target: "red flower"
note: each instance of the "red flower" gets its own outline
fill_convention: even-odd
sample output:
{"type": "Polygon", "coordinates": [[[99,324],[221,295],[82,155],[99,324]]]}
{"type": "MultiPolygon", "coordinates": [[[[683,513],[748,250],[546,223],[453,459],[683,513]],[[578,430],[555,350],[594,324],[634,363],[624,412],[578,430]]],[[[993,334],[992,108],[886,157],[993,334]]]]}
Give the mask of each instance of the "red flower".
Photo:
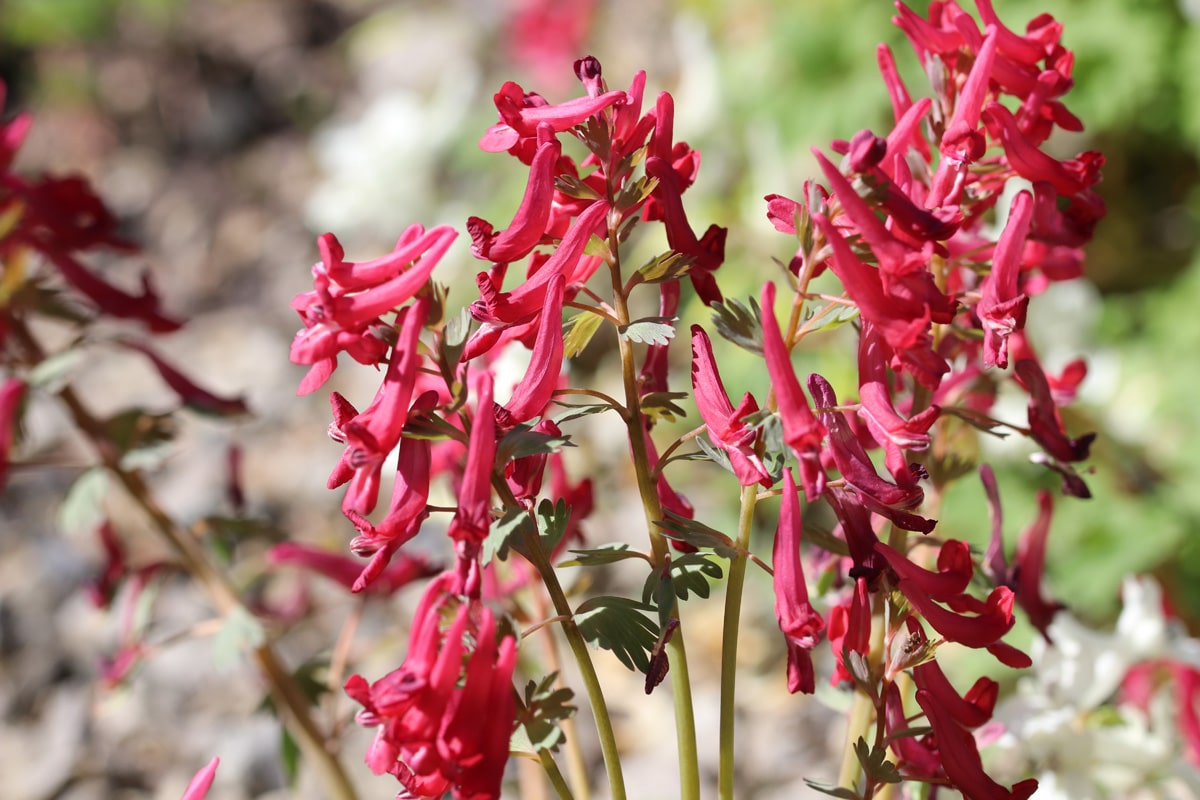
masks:
{"type": "Polygon", "coordinates": [[[216,771],[219,765],[219,758],[214,757],[208,764],[197,772],[187,786],[180,800],[204,800],[215,777],[216,771]]]}
{"type": "Polygon", "coordinates": [[[1025,800],[1033,794],[1039,783],[1034,779],[1028,779],[1013,785],[1012,789],[1006,789],[991,778],[984,772],[981,759],[973,735],[959,724],[946,705],[946,700],[925,689],[918,689],[916,699],[932,727],[941,766],[954,788],[971,800],[1025,800]]]}
{"type": "Polygon", "coordinates": [[[525,422],[543,413],[559,383],[564,351],[562,311],[566,279],[560,274],[552,278],[546,292],[545,301],[537,326],[537,331],[528,371],[515,388],[511,397],[504,407],[509,421],[513,424],[525,422]]]}
{"type": "Polygon", "coordinates": [[[372,684],[356,674],[345,683],[346,693],[364,707],[357,717],[359,724],[379,729],[365,761],[375,774],[391,773],[401,782],[410,797],[439,798],[449,791],[459,800],[497,800],[514,720],[511,680],[516,658],[516,641],[508,636],[497,646],[495,620],[489,609],[475,602],[461,602],[451,625],[444,633],[440,630],[440,608],[456,599],[446,591],[457,579],[452,573],[443,573],[426,591],[415,615],[404,665],[372,684]]]}
{"type": "Polygon", "coordinates": [[[425,286],[432,271],[457,235],[453,228],[441,226],[425,231],[421,225],[412,225],[402,234],[391,254],[368,262],[346,262],[342,248],[333,234],[325,234],[317,240],[323,261],[313,267],[314,290],[297,295],[291,303],[306,327],[296,334],[290,356],[293,363],[313,365],[298,389],[298,394],[307,394],[320,387],[335,369],[337,355],[344,350],[361,363],[374,365],[382,362],[387,347],[373,329],[384,324],[380,317],[408,302],[425,286]]]}
{"type": "Polygon", "coordinates": [[[628,97],[625,91],[614,90],[595,97],[587,95],[557,104],[549,104],[541,96],[534,93],[526,94],[519,84],[509,81],[493,96],[501,121],[492,126],[479,142],[480,148],[488,152],[499,152],[516,148],[523,138],[527,139],[535,136],[540,124],[549,124],[555,133],[567,131],[610,106],[626,103],[628,97]]]}
{"type": "Polygon", "coordinates": [[[796,376],[777,321],[774,315],[775,285],[767,282],[762,289],[761,302],[763,337],[763,353],[783,425],[785,442],[794,450],[800,460],[801,480],[808,500],[812,503],[824,490],[826,477],[820,463],[821,446],[826,432],[824,427],[815,416],[796,376]]]}
{"type": "Polygon", "coordinates": [[[1027,192],[1021,191],[1013,200],[1006,225],[994,250],[992,271],[984,278],[981,287],[981,298],[976,308],[984,333],[984,366],[1008,367],[1007,337],[1024,327],[1028,297],[1018,291],[1018,282],[1022,253],[1030,228],[1033,210],[1033,197],[1027,192]]]}
{"type": "Polygon", "coordinates": [[[784,483],[779,520],[773,547],[775,610],[778,623],[787,643],[788,673],[788,690],[792,693],[801,692],[811,694],[815,688],[811,651],[819,642],[826,623],[810,604],[799,552],[802,522],[797,488],[789,468],[784,471],[784,483]]]}
{"type": "Polygon", "coordinates": [[[555,189],[554,179],[562,149],[550,125],[544,124],[538,128],[538,145],[531,166],[526,190],[520,206],[509,226],[497,235],[491,225],[481,218],[469,217],[467,227],[473,241],[472,252],[477,258],[502,263],[517,261],[528,255],[541,239],[548,226],[555,189]]]}
{"type": "Polygon", "coordinates": [[[416,580],[437,574],[440,570],[421,556],[404,557],[378,571],[368,586],[363,579],[364,572],[361,562],[344,555],[313,546],[297,542],[284,542],[274,546],[269,552],[268,559],[273,564],[291,564],[316,572],[354,592],[366,590],[368,594],[387,596],[416,580]]]}
{"type": "Polygon", "coordinates": [[[827,635],[836,660],[836,666],[830,683],[835,686],[854,680],[846,664],[846,657],[849,652],[854,652],[865,657],[869,653],[871,626],[871,602],[867,578],[861,577],[855,579],[853,590],[847,598],[830,610],[827,635]]]}
{"type": "Polygon", "coordinates": [[[729,399],[716,365],[709,337],[699,325],[692,325],[692,383],[698,409],[713,442],[727,453],[733,470],[741,485],[746,486],[758,483],[768,488],[773,480],[755,449],[759,432],[744,421],[744,417],[760,410],[752,395],[746,393],[736,410],[729,399]]]}
{"type": "Polygon", "coordinates": [[[11,451],[15,436],[18,417],[17,413],[26,388],[25,383],[18,378],[8,378],[0,387],[0,491],[4,487],[10,465],[9,455],[11,451]]]}

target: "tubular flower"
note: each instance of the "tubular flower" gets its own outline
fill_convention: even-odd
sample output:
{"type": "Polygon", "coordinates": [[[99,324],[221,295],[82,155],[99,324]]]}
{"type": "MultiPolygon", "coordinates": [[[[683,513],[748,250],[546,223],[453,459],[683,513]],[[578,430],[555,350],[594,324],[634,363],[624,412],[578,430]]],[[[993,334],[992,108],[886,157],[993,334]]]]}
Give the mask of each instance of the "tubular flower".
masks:
{"type": "Polygon", "coordinates": [[[312,365],[297,393],[307,394],[320,387],[336,368],[338,353],[346,352],[362,364],[380,364],[387,350],[386,344],[375,333],[375,328],[386,326],[379,317],[409,302],[426,284],[432,271],[458,234],[452,227],[441,226],[425,231],[421,225],[412,225],[402,234],[391,254],[368,262],[346,262],[342,248],[333,234],[325,234],[317,240],[323,261],[313,266],[314,290],[297,295],[291,303],[306,327],[295,336],[291,349],[292,363],[312,365]]]}
{"type": "Polygon", "coordinates": [[[374,510],[377,501],[382,463],[400,441],[415,383],[417,370],[422,358],[418,349],[418,338],[428,315],[429,299],[423,298],[415,304],[402,309],[398,316],[399,338],[393,350],[384,381],[370,406],[344,424],[341,429],[346,438],[349,463],[354,472],[343,500],[343,513],[367,514],[374,510]]]}
{"type": "Polygon", "coordinates": [[[755,449],[759,433],[745,421],[745,417],[758,411],[758,405],[750,394],[746,393],[736,410],[729,399],[716,365],[709,337],[699,325],[692,325],[692,383],[699,412],[714,443],[728,454],[733,471],[742,486],[758,483],[768,488],[773,480],[755,449]]]}
{"type": "Polygon", "coordinates": [[[509,81],[493,96],[501,121],[490,128],[478,144],[486,152],[498,152],[515,149],[522,140],[536,136],[538,127],[547,123],[555,133],[567,131],[607,108],[627,102],[628,96],[623,90],[610,91],[595,97],[587,95],[557,104],[550,104],[537,93],[527,93],[516,83],[509,81]]]}
{"type": "Polygon", "coordinates": [[[789,693],[814,693],[815,683],[811,651],[820,641],[825,622],[809,601],[799,550],[802,522],[797,488],[789,468],[784,471],[784,483],[779,520],[773,547],[773,559],[776,618],[787,643],[789,693]]]}
{"type": "Polygon", "coordinates": [[[190,781],[180,800],[204,800],[215,778],[216,771],[219,765],[219,758],[214,757],[207,765],[199,770],[190,781]]]}
{"type": "Polygon", "coordinates": [[[505,408],[512,423],[522,423],[543,413],[560,379],[564,351],[562,311],[566,279],[560,274],[553,277],[546,291],[545,301],[538,324],[528,372],[516,387],[505,408]]]}
{"type": "Polygon", "coordinates": [[[537,150],[531,165],[526,191],[521,204],[508,228],[496,235],[491,225],[478,217],[468,218],[467,227],[473,241],[472,252],[477,258],[502,263],[517,261],[528,255],[539,242],[547,229],[555,190],[554,180],[558,163],[562,150],[550,124],[539,125],[537,150]]]}
{"type": "Polygon", "coordinates": [[[836,661],[836,666],[830,682],[834,687],[854,680],[846,664],[848,653],[853,652],[866,658],[870,648],[871,620],[871,609],[870,592],[867,578],[859,577],[854,580],[853,589],[849,596],[832,608],[829,615],[828,636],[836,661]]]}
{"type": "Polygon", "coordinates": [[[1019,293],[1018,284],[1021,256],[1032,218],[1033,200],[1029,192],[1019,192],[1014,199],[1005,228],[996,246],[993,258],[993,267],[982,283],[981,298],[976,309],[984,330],[984,365],[1005,368],[1008,364],[1008,336],[1024,327],[1028,296],[1019,293]]]}
{"type": "Polygon", "coordinates": [[[440,798],[449,791],[457,800],[497,800],[514,720],[512,677],[516,654],[516,640],[507,636],[497,646],[495,618],[488,608],[476,602],[461,602],[452,623],[444,633],[440,630],[440,608],[457,601],[447,591],[456,576],[445,572],[428,588],[415,614],[406,659],[401,667],[373,683],[353,674],[344,687],[348,695],[363,706],[357,717],[358,724],[379,729],[365,760],[375,774],[390,773],[400,781],[408,795],[415,798],[440,798]]]}
{"type": "Polygon", "coordinates": [[[800,459],[801,479],[808,500],[812,502],[824,491],[825,475],[820,462],[821,447],[826,432],[824,427],[814,414],[793,369],[778,323],[774,315],[775,289],[774,284],[768,283],[763,286],[761,297],[764,360],[772,383],[784,430],[784,439],[800,459]]]}
{"type": "Polygon", "coordinates": [[[18,409],[26,389],[26,385],[22,380],[15,378],[8,378],[0,387],[0,491],[4,487],[9,469],[10,463],[9,457],[15,436],[18,409]]]}

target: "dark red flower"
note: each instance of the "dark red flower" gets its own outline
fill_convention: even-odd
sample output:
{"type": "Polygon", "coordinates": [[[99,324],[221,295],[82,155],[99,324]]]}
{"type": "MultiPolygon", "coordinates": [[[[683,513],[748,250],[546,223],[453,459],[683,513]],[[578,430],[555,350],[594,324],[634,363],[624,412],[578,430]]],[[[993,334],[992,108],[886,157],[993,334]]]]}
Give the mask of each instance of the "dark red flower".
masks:
{"type": "Polygon", "coordinates": [[[815,683],[811,651],[820,641],[825,622],[809,601],[799,550],[802,527],[801,513],[797,488],[789,468],[784,471],[784,482],[779,520],[774,541],[772,562],[774,571],[775,611],[779,626],[785,637],[787,648],[789,692],[814,693],[815,683]]]}

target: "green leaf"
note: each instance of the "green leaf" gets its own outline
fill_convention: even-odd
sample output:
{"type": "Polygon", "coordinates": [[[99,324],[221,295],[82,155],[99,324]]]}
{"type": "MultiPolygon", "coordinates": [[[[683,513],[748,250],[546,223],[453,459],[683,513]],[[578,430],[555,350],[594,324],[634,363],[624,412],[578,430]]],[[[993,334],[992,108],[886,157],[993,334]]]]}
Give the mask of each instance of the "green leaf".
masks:
{"type": "Polygon", "coordinates": [[[651,392],[642,397],[640,402],[642,413],[652,420],[663,420],[673,422],[688,415],[686,411],[674,403],[674,400],[687,398],[689,394],[682,392],[651,392]]]}
{"type": "Polygon", "coordinates": [[[802,317],[806,322],[825,309],[831,309],[824,315],[816,326],[806,328],[810,332],[832,330],[840,327],[860,317],[860,309],[856,306],[839,303],[829,303],[810,300],[805,302],[802,311],[802,317]]]}
{"type": "Polygon", "coordinates": [[[650,284],[676,280],[686,275],[694,262],[694,257],[674,251],[669,251],[653,258],[637,270],[638,282],[650,284]]]}
{"type": "Polygon", "coordinates": [[[592,234],[584,248],[584,255],[600,257],[607,263],[613,263],[614,257],[608,243],[595,234],[592,234]]]}
{"type": "Polygon", "coordinates": [[[619,334],[629,340],[635,342],[658,345],[667,345],[675,335],[675,327],[669,323],[674,321],[675,317],[648,317],[631,322],[627,325],[618,327],[619,334]]]}
{"type": "Polygon", "coordinates": [[[507,559],[508,551],[515,535],[523,529],[531,529],[535,524],[525,509],[518,506],[506,508],[504,515],[493,521],[489,529],[489,533],[482,544],[481,558],[484,564],[489,563],[494,557],[502,561],[507,559]]]}
{"type": "Polygon", "coordinates": [[[594,189],[575,176],[563,173],[555,178],[555,186],[557,190],[565,195],[574,199],[593,201],[603,199],[594,189]]]}
{"type": "Polygon", "coordinates": [[[584,350],[605,320],[599,313],[588,311],[582,311],[569,318],[564,325],[564,358],[573,358],[584,350]]]}
{"type": "Polygon", "coordinates": [[[699,552],[681,554],[672,560],[671,569],[675,594],[680,600],[687,600],[692,592],[702,598],[709,598],[711,582],[720,580],[723,576],[722,565],[713,560],[710,554],[699,552]]]}
{"type": "Polygon", "coordinates": [[[715,554],[723,558],[732,559],[739,555],[739,550],[733,540],[726,535],[695,520],[690,519],[666,510],[667,518],[654,523],[668,538],[686,543],[698,548],[712,549],[715,554]]]}
{"type": "Polygon", "coordinates": [[[497,463],[504,464],[513,459],[556,452],[565,446],[572,446],[569,436],[555,436],[532,430],[532,426],[526,423],[516,427],[503,437],[497,447],[497,463]]]}
{"type": "Polygon", "coordinates": [[[265,641],[265,632],[259,620],[243,607],[239,605],[226,615],[214,639],[214,666],[221,671],[231,668],[245,651],[258,647],[265,641]]]}
{"type": "Polygon", "coordinates": [[[658,179],[644,175],[636,180],[626,183],[615,200],[614,207],[617,213],[622,215],[641,204],[654,190],[658,184],[658,179]]]}
{"type": "Polygon", "coordinates": [[[568,550],[577,557],[558,564],[559,567],[595,566],[609,564],[624,560],[639,558],[649,562],[650,558],[644,553],[630,549],[628,544],[622,543],[612,543],[594,549],[578,550],[568,550]]]}
{"type": "Polygon", "coordinates": [[[552,553],[561,541],[569,525],[571,509],[563,498],[559,498],[556,502],[546,499],[541,500],[537,508],[536,515],[539,535],[542,541],[542,548],[544,553],[552,553]]]}
{"type": "Polygon", "coordinates": [[[610,596],[597,596],[586,601],[577,608],[574,619],[585,640],[610,651],[629,669],[645,673],[649,667],[649,654],[658,638],[658,625],[643,612],[655,610],[652,606],[625,598],[610,596]]]}
{"type": "Polygon", "coordinates": [[[554,422],[560,426],[565,422],[580,418],[589,415],[596,414],[615,409],[612,405],[607,403],[585,404],[568,404],[556,399],[553,402],[560,406],[567,408],[567,411],[553,418],[554,422]]]}
{"type": "Polygon", "coordinates": [[[175,418],[170,413],[154,414],[139,408],[124,410],[102,422],[106,436],[121,454],[121,466],[126,469],[150,468],[159,465],[169,452],[178,428],[175,418]]]}
{"type": "Polygon", "coordinates": [[[714,312],[713,321],[719,335],[741,348],[759,355],[763,354],[763,339],[760,310],[757,301],[753,297],[749,298],[749,307],[731,296],[723,302],[711,305],[714,312]]]}
{"type": "Polygon", "coordinates": [[[281,725],[280,754],[280,761],[286,783],[292,790],[296,788],[298,778],[301,754],[300,748],[295,740],[291,735],[285,725],[281,725]]]}
{"type": "Polygon", "coordinates": [[[809,787],[821,793],[846,800],[862,800],[861,796],[853,790],[824,783],[805,778],[804,781],[809,787]]]}
{"type": "Polygon", "coordinates": [[[891,783],[898,783],[902,780],[895,764],[887,760],[888,751],[886,747],[874,748],[866,742],[865,738],[860,737],[854,747],[856,755],[866,775],[878,782],[891,783]]]}
{"type": "Polygon", "coordinates": [[[81,474],[71,486],[59,508],[57,519],[59,528],[67,535],[81,534],[89,534],[102,524],[105,517],[103,503],[108,490],[108,475],[103,467],[94,467],[81,474]]]}
{"type": "Polygon", "coordinates": [[[524,689],[523,696],[518,695],[516,719],[517,727],[510,742],[510,751],[525,752],[535,754],[540,751],[555,751],[565,738],[559,723],[575,714],[577,709],[569,703],[574,697],[572,689],[555,686],[558,673],[554,672],[543,678],[540,683],[530,679],[524,689]]]}

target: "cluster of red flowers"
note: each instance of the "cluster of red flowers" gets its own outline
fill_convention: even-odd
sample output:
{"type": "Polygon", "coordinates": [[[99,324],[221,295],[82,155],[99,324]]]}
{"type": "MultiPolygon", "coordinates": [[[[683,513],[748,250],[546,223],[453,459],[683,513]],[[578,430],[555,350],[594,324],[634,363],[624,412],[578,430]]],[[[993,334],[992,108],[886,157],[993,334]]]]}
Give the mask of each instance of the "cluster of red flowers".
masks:
{"type": "MultiPolygon", "coordinates": [[[[1104,209],[1093,188],[1103,159],[1093,152],[1062,162],[1040,150],[1054,128],[1081,129],[1059,99],[1071,86],[1072,54],[1060,44],[1061,26],[1042,15],[1020,35],[1001,24],[987,0],[978,0],[984,30],[954,2],[933,3],[927,19],[902,6],[898,19],[936,88],[935,97],[913,101],[886,46],[878,54],[897,122],[886,138],[867,131],[834,146],[842,165],[816,153],[828,186],[805,185],[803,201],[768,196],[769,219],[801,242],[789,266],[797,304],[809,298],[808,282],[828,268],[845,288],[835,304],[858,312],[858,402],[839,401],[830,382],[814,373],[802,387],[789,355],[802,333],[778,325],[773,283],[761,291],[761,346],[785,445],[797,459],[797,478],[770,452],[760,404],[747,393],[736,406],[727,395],[705,330],[692,329],[692,387],[706,429],[742,486],[784,487],[773,553],[777,617],[788,644],[789,689],[813,692],[812,650],[827,633],[839,663],[833,680],[870,684],[882,725],[895,735],[910,725],[894,677],[911,669],[932,736],[896,738],[900,769],[912,778],[954,785],[974,797],[1028,796],[1029,782],[1006,791],[983,773],[971,730],[990,718],[997,687],[986,679],[960,697],[942,674],[920,618],[943,640],[988,650],[1009,666],[1028,665],[1028,657],[1003,641],[1019,603],[1042,631],[1057,607],[1041,597],[1039,583],[1050,510],[1048,494],[1010,569],[1002,556],[996,483],[984,469],[995,531],[982,575],[994,585],[984,600],[967,591],[978,575],[966,543],[942,541],[933,571],[910,559],[903,532],[931,533],[937,522],[921,514],[931,470],[940,468],[931,452],[935,426],[949,414],[988,427],[998,383],[1009,376],[1029,396],[1027,428],[1009,425],[1041,446],[1040,461],[1061,475],[1065,493],[1088,496],[1074,465],[1087,458],[1091,437],[1069,438],[1058,414],[1084,376],[1082,362],[1047,376],[1023,332],[1027,303],[1050,282],[1079,275],[1083,246],[1104,209]],[[801,493],[832,508],[846,557],[832,562],[846,593],[825,622],[809,601],[799,554],[801,493]],[[882,669],[865,674],[873,614],[892,603],[882,669]],[[884,475],[871,460],[874,449],[883,450],[884,475]],[[888,525],[901,534],[881,543],[879,533],[888,525]]],[[[456,235],[451,228],[408,228],[388,257],[349,263],[333,235],[322,236],[314,288],[292,303],[306,326],[293,343],[292,360],[312,366],[300,392],[314,391],[333,373],[339,353],[385,369],[382,387],[362,413],[335,392],[331,436],[347,445],[329,486],[348,485],[342,509],[358,530],[351,549],[371,558],[354,587],[367,588],[428,517],[431,476],[451,474],[458,503],[446,529],[456,551],[456,565],[432,583],[417,614],[406,664],[372,686],[356,675],[346,688],[364,706],[363,721],[381,728],[368,761],[376,771],[394,773],[413,796],[495,797],[512,716],[496,721],[512,670],[513,639],[496,642],[481,546],[491,527],[493,489],[506,507],[531,508],[549,470],[553,495],[578,508],[590,507],[590,484],[569,485],[552,447],[519,457],[503,444],[514,431],[561,436],[546,412],[556,390],[563,389],[563,309],[569,304],[615,323],[620,316],[585,287],[599,267],[620,265],[612,249],[637,221],[661,222],[678,268],[638,273],[619,295],[641,282],[658,283],[659,312],[649,329],[635,388],[641,397],[668,390],[667,351],[685,274],[705,304],[723,301],[713,274],[724,260],[724,228],[695,233],[680,198],[696,177],[700,155],[673,137],[673,100],[665,93],[643,112],[644,73],[626,90],[608,90],[594,57],[575,62],[585,95],[556,105],[509,82],[494,97],[500,120],[479,142],[487,152],[509,152],[530,169],[522,203],[503,230],[476,216],[467,221],[474,256],[491,264],[477,279],[479,298],[469,309],[478,326],[470,335],[447,324],[432,272],[456,235]],[[505,403],[494,402],[491,361],[514,341],[532,350],[531,367],[505,403]],[[390,506],[378,523],[367,520],[377,505],[382,464],[396,452],[397,472],[390,506]],[[463,715],[490,703],[487,730],[457,737],[463,715]],[[563,152],[562,134],[578,138],[589,152],[581,163],[563,152]],[[434,608],[459,603],[453,624],[442,630],[434,608]],[[505,289],[510,266],[525,261],[525,278],[505,289]]],[[[666,482],[645,417],[641,424],[662,510],[691,518],[692,506],[666,482]]]]}
{"type": "MultiPolygon", "coordinates": [[[[998,495],[990,470],[983,470],[995,522],[986,573],[995,586],[985,600],[966,592],[976,572],[966,543],[942,541],[933,571],[914,563],[903,550],[878,541],[881,522],[897,530],[930,534],[937,522],[920,514],[928,472],[942,468],[930,450],[932,426],[950,412],[986,425],[999,383],[1010,377],[1028,396],[1028,428],[1012,426],[1041,446],[1038,460],[1061,475],[1064,493],[1087,498],[1089,490],[1072,465],[1087,458],[1092,435],[1071,439],[1063,429],[1058,406],[1071,400],[1085,370],[1077,361],[1060,376],[1047,376],[1023,331],[1029,298],[1051,282],[1079,276],[1082,251],[1105,207],[1093,190],[1103,158],[1093,151],[1062,162],[1040,149],[1054,128],[1082,129],[1059,99],[1071,86],[1072,53],[1061,46],[1061,26],[1047,15],[1036,18],[1021,35],[1003,25],[987,0],[977,0],[984,29],[954,2],[933,2],[927,19],[901,5],[896,22],[906,33],[936,90],[934,97],[913,101],[886,46],[878,48],[879,63],[894,106],[896,126],[883,138],[867,130],[834,146],[842,164],[815,153],[829,187],[806,185],[802,202],[769,195],[769,215],[778,230],[798,236],[801,246],[789,266],[801,287],[827,268],[835,274],[860,318],[858,402],[846,404],[820,374],[808,376],[812,407],[793,371],[786,342],[774,317],[775,288],[762,290],[763,349],[787,443],[799,460],[801,486],[810,502],[823,497],[839,522],[836,533],[846,542],[849,588],[830,616],[828,632],[839,664],[833,679],[874,684],[890,734],[912,726],[892,677],[910,667],[918,686],[917,701],[933,729],[931,737],[895,739],[900,769],[911,778],[950,783],[972,797],[1026,797],[1036,784],[1027,781],[1008,791],[984,775],[971,731],[990,718],[997,687],[985,678],[961,698],[939,670],[917,616],[945,640],[988,650],[1010,666],[1028,666],[1028,657],[1000,640],[1013,625],[1013,603],[1019,603],[1043,632],[1057,606],[1043,599],[1039,586],[1050,513],[1049,495],[1040,495],[1042,513],[1019,546],[1015,568],[1006,568],[1000,540],[998,495]],[[870,642],[872,597],[893,591],[904,599],[886,631],[882,672],[863,674],[870,642]],[[867,453],[882,448],[887,475],[880,475],[867,453]]],[[[780,554],[780,539],[795,539],[799,514],[789,473],[776,548],[776,582],[783,581],[778,620],[789,642],[790,687],[813,691],[811,652],[824,624],[808,602],[791,544],[780,554]]],[[[742,434],[719,442],[722,427],[706,416],[710,435],[731,453],[755,448],[742,434]]],[[[738,473],[744,485],[759,475],[745,466],[738,473]]]]}
{"type": "MultiPolygon", "coordinates": [[[[552,493],[571,507],[574,527],[591,505],[591,482],[569,483],[557,452],[501,453],[497,444],[513,432],[529,431],[552,439],[562,433],[545,414],[555,389],[562,388],[563,307],[574,300],[605,258],[585,252],[590,239],[626,230],[638,219],[663,222],[672,247],[691,261],[690,278],[705,298],[721,298],[711,274],[723,258],[724,230],[714,227],[698,237],[688,223],[679,197],[694,180],[699,156],[684,143],[672,140],[672,98],[664,93],[650,110],[641,109],[646,74],[638,73],[628,91],[606,89],[597,60],[588,57],[575,64],[585,95],[556,105],[510,81],[494,96],[500,119],[481,140],[483,150],[510,153],[530,168],[525,194],[510,223],[501,230],[477,216],[467,221],[474,256],[491,264],[477,279],[481,298],[469,308],[479,326],[469,338],[457,341],[445,322],[431,273],[457,233],[449,227],[407,229],[389,256],[362,263],[347,262],[337,240],[329,233],[319,239],[322,261],[313,268],[314,288],[292,302],[305,325],[292,346],[292,360],[312,366],[299,391],[312,392],[331,375],[342,351],[361,363],[385,366],[384,382],[369,407],[360,412],[334,392],[331,436],[347,446],[329,482],[331,488],[347,484],[342,510],[360,532],[350,547],[359,555],[372,557],[353,587],[366,589],[428,517],[431,477],[449,473],[455,482],[456,508],[446,530],[456,549],[456,565],[430,587],[423,609],[457,598],[478,622],[467,687],[456,688],[457,672],[429,700],[470,715],[487,703],[488,732],[451,748],[432,722],[418,731],[409,721],[411,700],[396,700],[396,684],[420,680],[432,687],[437,641],[458,660],[467,617],[443,633],[420,612],[405,666],[369,689],[357,675],[346,688],[365,705],[368,723],[382,726],[370,766],[397,775],[414,796],[439,796],[449,787],[460,797],[488,796],[479,786],[498,787],[503,764],[491,755],[511,733],[512,715],[503,718],[500,687],[511,676],[511,637],[505,637],[498,655],[486,639],[495,633],[482,598],[490,577],[480,551],[491,525],[493,480],[502,475],[508,502],[530,507],[549,474],[552,493]],[[494,402],[491,361],[513,341],[531,348],[530,368],[505,403],[494,402]],[[395,451],[398,465],[390,506],[378,523],[367,520],[377,505],[382,464],[395,451]],[[561,134],[579,136],[591,153],[581,164],[562,152],[561,134]],[[526,278],[511,289],[503,288],[510,265],[527,259],[526,278]],[[487,691],[471,683],[470,674],[492,663],[495,679],[487,691]],[[423,348],[420,338],[426,327],[435,330],[435,342],[423,348]],[[443,761],[428,765],[434,736],[443,761]],[[644,153],[646,177],[635,177],[635,167],[644,153]],[[437,435],[404,435],[418,426],[437,435]]],[[[650,346],[644,384],[666,385],[665,346],[650,346]]],[[[661,317],[673,318],[681,298],[677,279],[661,284],[661,317]]],[[[680,498],[672,507],[691,512],[680,498]]]]}

